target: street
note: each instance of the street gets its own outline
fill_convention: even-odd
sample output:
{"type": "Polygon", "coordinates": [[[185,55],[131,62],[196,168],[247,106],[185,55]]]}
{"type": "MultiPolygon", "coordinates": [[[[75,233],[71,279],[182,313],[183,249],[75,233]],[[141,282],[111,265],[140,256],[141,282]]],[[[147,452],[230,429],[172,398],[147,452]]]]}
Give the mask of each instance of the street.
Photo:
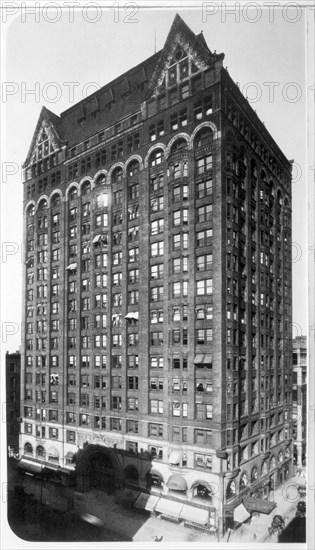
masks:
{"type": "Polygon", "coordinates": [[[114,542],[131,540],[119,534],[119,535],[107,528],[94,525],[80,518],[78,514],[71,512],[66,513],[54,510],[36,501],[26,494],[24,496],[11,491],[8,494],[8,522],[13,532],[19,537],[25,540],[37,542],[41,541],[46,542],[68,542],[109,541],[114,542]]]}

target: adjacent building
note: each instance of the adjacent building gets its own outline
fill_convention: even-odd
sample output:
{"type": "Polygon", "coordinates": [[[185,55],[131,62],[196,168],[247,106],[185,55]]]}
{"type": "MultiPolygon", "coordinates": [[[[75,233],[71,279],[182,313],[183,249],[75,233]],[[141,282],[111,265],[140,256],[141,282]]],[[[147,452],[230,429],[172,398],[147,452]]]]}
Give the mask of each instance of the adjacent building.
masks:
{"type": "Polygon", "coordinates": [[[306,336],[299,336],[293,339],[293,388],[292,392],[293,410],[293,425],[294,455],[294,464],[299,468],[306,467],[306,443],[307,417],[306,412],[307,390],[307,340],[306,336]]]}
{"type": "Polygon", "coordinates": [[[75,465],[80,489],[110,485],[136,487],[165,499],[174,514],[183,502],[204,511],[210,523],[218,527],[247,496],[269,499],[269,491],[289,477],[292,466],[292,404],[291,295],[291,165],[223,66],[224,55],[210,51],[202,34],[196,35],[176,15],[163,49],[58,116],[43,107],[24,166],[24,238],[26,247],[24,282],[24,331],[22,365],[22,414],[20,454],[30,462],[44,461],[71,470],[75,465]]]}
{"type": "Polygon", "coordinates": [[[7,447],[9,456],[13,456],[14,454],[19,452],[20,413],[20,398],[21,390],[20,386],[21,370],[21,356],[19,350],[14,353],[6,352],[6,425],[7,447]]]}

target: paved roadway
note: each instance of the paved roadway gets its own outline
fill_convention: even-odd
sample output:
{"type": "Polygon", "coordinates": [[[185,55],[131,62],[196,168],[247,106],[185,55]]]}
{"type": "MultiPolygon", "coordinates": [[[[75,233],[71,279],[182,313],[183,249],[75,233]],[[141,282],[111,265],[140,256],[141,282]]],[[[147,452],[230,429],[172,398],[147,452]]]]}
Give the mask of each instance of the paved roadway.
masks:
{"type": "Polygon", "coordinates": [[[101,527],[95,526],[83,520],[75,513],[68,513],[52,510],[46,506],[34,500],[27,495],[23,498],[15,495],[11,490],[8,494],[8,521],[11,528],[15,535],[25,540],[37,542],[85,542],[108,541],[115,542],[132,540],[127,537],[117,533],[103,526],[101,527]]]}

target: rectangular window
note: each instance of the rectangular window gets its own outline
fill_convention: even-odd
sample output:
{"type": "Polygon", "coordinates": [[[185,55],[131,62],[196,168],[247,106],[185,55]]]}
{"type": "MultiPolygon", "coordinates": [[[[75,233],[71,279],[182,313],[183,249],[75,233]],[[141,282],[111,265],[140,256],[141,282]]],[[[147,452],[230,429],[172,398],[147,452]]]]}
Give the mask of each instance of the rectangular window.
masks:
{"type": "Polygon", "coordinates": [[[196,185],[196,198],[200,199],[205,197],[208,196],[212,195],[213,188],[212,179],[208,179],[208,180],[201,182],[196,185]]]}
{"type": "Polygon", "coordinates": [[[149,436],[154,437],[163,438],[163,424],[159,424],[149,423],[149,436]]]}
{"type": "Polygon", "coordinates": [[[150,345],[154,346],[158,346],[163,345],[163,332],[161,331],[157,332],[151,332],[150,335],[150,345]]]}
{"type": "Polygon", "coordinates": [[[128,411],[138,411],[138,398],[133,397],[129,397],[127,400],[127,407],[128,411]]]}
{"type": "Polygon", "coordinates": [[[197,232],[196,239],[196,245],[197,247],[201,247],[208,246],[212,244],[212,228],[207,230],[197,232]]]}
{"type": "Polygon", "coordinates": [[[201,280],[197,281],[197,295],[212,295],[213,291],[213,279],[204,279],[206,280],[201,280]]]}
{"type": "Polygon", "coordinates": [[[211,269],[212,269],[212,254],[207,254],[203,256],[197,256],[196,261],[196,267],[197,271],[201,272],[203,271],[207,271],[211,269]]]}
{"type": "Polygon", "coordinates": [[[157,241],[159,242],[152,243],[151,246],[151,257],[163,256],[164,252],[164,242],[162,241],[157,241]]]}
{"type": "Polygon", "coordinates": [[[150,361],[150,368],[163,368],[163,357],[161,356],[151,356],[150,361]]]}
{"type": "Polygon", "coordinates": [[[128,250],[128,261],[131,263],[135,262],[139,260],[139,248],[133,248],[128,250]]]}
{"type": "Polygon", "coordinates": [[[163,414],[163,401],[161,400],[150,400],[150,413],[153,414],[163,414]]]}
{"type": "Polygon", "coordinates": [[[162,211],[164,207],[164,198],[163,196],[159,196],[159,197],[152,198],[150,201],[150,211],[153,212],[162,211]]]}
{"type": "Polygon", "coordinates": [[[151,290],[150,299],[151,297],[151,302],[161,301],[163,300],[164,292],[164,288],[161,286],[157,287],[152,287],[151,290]]]}
{"type": "Polygon", "coordinates": [[[127,434],[128,433],[138,433],[139,426],[139,422],[134,420],[127,420],[126,427],[127,434]]]}
{"type": "Polygon", "coordinates": [[[162,264],[155,264],[157,265],[152,265],[150,269],[150,273],[151,279],[158,279],[163,278],[164,269],[164,265],[162,264]]]}
{"type": "Polygon", "coordinates": [[[151,222],[151,235],[156,235],[160,233],[163,233],[164,227],[164,219],[162,218],[151,222]]]}

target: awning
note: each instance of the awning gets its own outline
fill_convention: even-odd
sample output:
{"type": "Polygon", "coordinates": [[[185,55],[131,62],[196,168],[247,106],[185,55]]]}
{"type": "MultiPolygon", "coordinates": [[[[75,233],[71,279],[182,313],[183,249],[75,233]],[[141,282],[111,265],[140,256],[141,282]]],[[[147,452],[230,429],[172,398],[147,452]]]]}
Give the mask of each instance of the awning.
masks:
{"type": "Polygon", "coordinates": [[[251,511],[256,512],[267,514],[268,514],[276,507],[276,503],[268,501],[269,500],[258,499],[254,497],[247,497],[243,499],[243,503],[246,508],[251,511]]]}
{"type": "Polygon", "coordinates": [[[247,520],[250,516],[250,515],[242,503],[241,502],[234,510],[234,521],[240,523],[242,523],[247,520]]]}
{"type": "Polygon", "coordinates": [[[66,270],[75,270],[77,267],[77,263],[73,263],[69,264],[66,268],[66,270]]]}
{"type": "Polygon", "coordinates": [[[194,363],[195,364],[201,364],[205,361],[204,360],[205,355],[203,354],[198,354],[195,356],[194,363]]]}
{"type": "Polygon", "coordinates": [[[178,465],[180,462],[180,456],[179,452],[176,451],[172,451],[169,458],[169,464],[174,465],[178,465]]]}
{"type": "Polygon", "coordinates": [[[212,362],[212,355],[210,354],[196,354],[194,361],[194,364],[211,364],[212,362]]]}
{"type": "Polygon", "coordinates": [[[149,476],[150,475],[154,477],[159,478],[163,483],[164,481],[162,474],[158,471],[154,469],[153,469],[149,472],[149,476]]]}
{"type": "Polygon", "coordinates": [[[155,511],[172,517],[176,517],[179,518],[183,505],[182,503],[170,500],[164,498],[160,498],[156,506],[155,507],[155,511]]]}
{"type": "Polygon", "coordinates": [[[181,518],[185,520],[194,522],[203,525],[207,524],[209,520],[209,511],[204,509],[199,508],[188,505],[184,505],[181,511],[180,516],[181,518]]]}
{"type": "Polygon", "coordinates": [[[21,459],[17,465],[17,467],[18,467],[28,472],[36,473],[40,473],[42,470],[44,466],[43,464],[39,463],[29,460],[25,459],[21,459]]]}
{"type": "Polygon", "coordinates": [[[137,499],[134,505],[135,507],[139,509],[143,509],[149,511],[153,511],[159,499],[159,497],[158,496],[142,493],[141,493],[137,499]]]}
{"type": "Polygon", "coordinates": [[[94,244],[95,243],[99,242],[101,238],[101,235],[96,235],[93,239],[92,243],[94,244]]]}
{"type": "Polygon", "coordinates": [[[191,488],[194,488],[200,485],[204,486],[210,493],[213,493],[214,489],[215,488],[211,485],[212,484],[203,480],[197,480],[192,483],[191,488]]]}
{"type": "Polygon", "coordinates": [[[75,454],[71,451],[68,451],[65,456],[65,458],[72,459],[74,455],[75,454]]]}
{"type": "Polygon", "coordinates": [[[45,465],[43,469],[43,474],[51,474],[51,475],[56,473],[58,469],[60,472],[60,468],[58,464],[50,463],[45,463],[45,465]]]}
{"type": "Polygon", "coordinates": [[[50,447],[47,453],[47,455],[52,457],[59,458],[59,454],[57,449],[54,447],[50,447]]]}
{"type": "Polygon", "coordinates": [[[135,312],[130,312],[124,317],[127,319],[134,319],[138,320],[139,318],[139,312],[137,311],[133,311],[135,312]]]}
{"type": "Polygon", "coordinates": [[[167,485],[171,490],[180,491],[186,491],[187,489],[187,485],[185,479],[181,476],[177,474],[173,474],[169,479],[167,483],[167,485]]]}

